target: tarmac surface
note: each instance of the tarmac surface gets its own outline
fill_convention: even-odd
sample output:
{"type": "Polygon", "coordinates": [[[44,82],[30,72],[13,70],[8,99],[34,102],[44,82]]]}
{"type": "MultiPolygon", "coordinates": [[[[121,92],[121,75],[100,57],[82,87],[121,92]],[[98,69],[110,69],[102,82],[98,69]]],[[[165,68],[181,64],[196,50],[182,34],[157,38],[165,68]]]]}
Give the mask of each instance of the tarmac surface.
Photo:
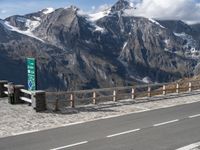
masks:
{"type": "MultiPolygon", "coordinates": [[[[200,102],[194,102],[194,103],[159,109],[124,115],[112,118],[97,120],[68,126],[68,125],[58,128],[51,129],[37,132],[2,138],[0,140],[0,149],[7,150],[30,150],[34,149],[41,150],[58,150],[62,149],[79,150],[106,150],[104,149],[114,150],[174,150],[199,141],[200,137],[200,102]]],[[[191,101],[191,97],[189,96],[186,98],[191,101]]]]}

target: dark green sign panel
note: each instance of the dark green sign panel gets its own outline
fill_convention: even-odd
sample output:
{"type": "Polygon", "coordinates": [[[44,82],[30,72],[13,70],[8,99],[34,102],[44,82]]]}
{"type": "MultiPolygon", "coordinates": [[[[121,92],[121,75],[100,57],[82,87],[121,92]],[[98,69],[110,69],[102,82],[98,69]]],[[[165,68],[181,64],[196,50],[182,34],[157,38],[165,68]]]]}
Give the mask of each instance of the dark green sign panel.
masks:
{"type": "Polygon", "coordinates": [[[37,90],[37,81],[36,76],[37,78],[36,73],[36,62],[35,58],[27,58],[27,66],[28,80],[28,90],[33,91],[37,90]]]}

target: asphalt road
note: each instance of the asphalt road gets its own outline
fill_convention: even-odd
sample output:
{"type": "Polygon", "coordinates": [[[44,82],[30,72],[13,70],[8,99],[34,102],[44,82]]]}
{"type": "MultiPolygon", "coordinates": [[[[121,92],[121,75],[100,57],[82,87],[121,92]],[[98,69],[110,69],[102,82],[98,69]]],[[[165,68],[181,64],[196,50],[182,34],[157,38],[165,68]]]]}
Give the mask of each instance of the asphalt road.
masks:
{"type": "Polygon", "coordinates": [[[69,150],[173,150],[186,145],[200,141],[200,102],[196,103],[167,108],[122,116],[108,119],[101,120],[90,122],[48,130],[44,131],[21,135],[3,138],[0,139],[0,150],[62,150],[64,149],[69,150]]]}

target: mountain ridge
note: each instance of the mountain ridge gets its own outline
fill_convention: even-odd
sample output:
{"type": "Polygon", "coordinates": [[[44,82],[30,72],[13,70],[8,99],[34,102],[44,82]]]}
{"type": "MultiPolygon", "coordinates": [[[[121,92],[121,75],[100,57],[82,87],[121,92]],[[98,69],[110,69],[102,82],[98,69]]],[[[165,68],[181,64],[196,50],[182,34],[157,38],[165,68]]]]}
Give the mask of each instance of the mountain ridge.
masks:
{"type": "MultiPolygon", "coordinates": [[[[194,74],[199,59],[198,52],[199,41],[198,36],[193,34],[193,29],[198,30],[198,26],[196,27],[181,23],[177,23],[177,26],[185,26],[180,32],[176,30],[175,26],[169,27],[170,23],[158,20],[141,17],[132,16],[128,16],[123,12],[127,9],[136,9],[124,0],[120,0],[108,10],[99,13],[100,17],[97,19],[90,19],[91,15],[83,15],[79,13],[79,9],[73,6],[66,8],[59,8],[55,10],[49,9],[47,14],[44,10],[22,16],[12,16],[0,21],[0,46],[1,56],[7,62],[13,62],[17,59],[18,64],[10,65],[14,68],[21,64],[21,70],[22,74],[19,82],[26,83],[26,72],[25,57],[35,57],[38,59],[39,76],[39,89],[64,90],[83,89],[131,85],[142,82],[147,78],[153,82],[165,82],[174,80],[185,76],[189,76],[194,74]],[[14,26],[16,30],[6,29],[6,25],[14,26]],[[23,33],[27,31],[36,37],[35,38],[23,33]],[[185,35],[181,34],[184,30],[185,35]],[[192,32],[189,32],[190,27],[192,32]]],[[[19,76],[17,69],[13,69],[15,77],[8,78],[17,82],[19,76]]],[[[5,72],[9,71],[1,63],[0,68],[4,68],[5,72]]],[[[5,75],[0,75],[0,78],[5,78],[5,75]]]]}

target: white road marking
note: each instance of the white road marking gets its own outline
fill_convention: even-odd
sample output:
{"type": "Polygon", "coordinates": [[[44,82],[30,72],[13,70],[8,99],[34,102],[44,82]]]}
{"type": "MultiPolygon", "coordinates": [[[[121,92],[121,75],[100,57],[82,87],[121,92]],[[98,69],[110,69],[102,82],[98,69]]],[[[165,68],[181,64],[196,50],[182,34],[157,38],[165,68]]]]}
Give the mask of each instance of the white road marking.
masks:
{"type": "Polygon", "coordinates": [[[134,132],[141,130],[142,129],[133,129],[135,130],[131,130],[123,132],[110,135],[107,136],[107,138],[115,137],[116,136],[122,135],[134,132]]]}
{"type": "Polygon", "coordinates": [[[199,145],[200,147],[200,142],[196,143],[194,143],[184,147],[176,149],[177,150],[190,150],[198,147],[199,145]]]}
{"type": "Polygon", "coordinates": [[[196,115],[189,116],[189,118],[191,118],[200,117],[200,114],[196,114],[196,115]]]}
{"type": "Polygon", "coordinates": [[[83,121],[79,121],[81,122],[77,122],[66,124],[61,125],[64,127],[76,125],[81,124],[86,122],[83,121]]]}
{"type": "Polygon", "coordinates": [[[21,135],[25,134],[38,132],[40,130],[32,130],[28,131],[25,131],[17,133],[11,134],[15,136],[16,135],[21,135]]]}
{"type": "Polygon", "coordinates": [[[51,149],[49,150],[59,150],[67,148],[76,146],[88,143],[88,141],[85,141],[77,143],[64,146],[51,149]]]}
{"type": "Polygon", "coordinates": [[[155,127],[164,125],[169,124],[174,122],[178,122],[180,120],[178,119],[174,120],[173,120],[161,123],[156,124],[152,125],[155,127]]]}

